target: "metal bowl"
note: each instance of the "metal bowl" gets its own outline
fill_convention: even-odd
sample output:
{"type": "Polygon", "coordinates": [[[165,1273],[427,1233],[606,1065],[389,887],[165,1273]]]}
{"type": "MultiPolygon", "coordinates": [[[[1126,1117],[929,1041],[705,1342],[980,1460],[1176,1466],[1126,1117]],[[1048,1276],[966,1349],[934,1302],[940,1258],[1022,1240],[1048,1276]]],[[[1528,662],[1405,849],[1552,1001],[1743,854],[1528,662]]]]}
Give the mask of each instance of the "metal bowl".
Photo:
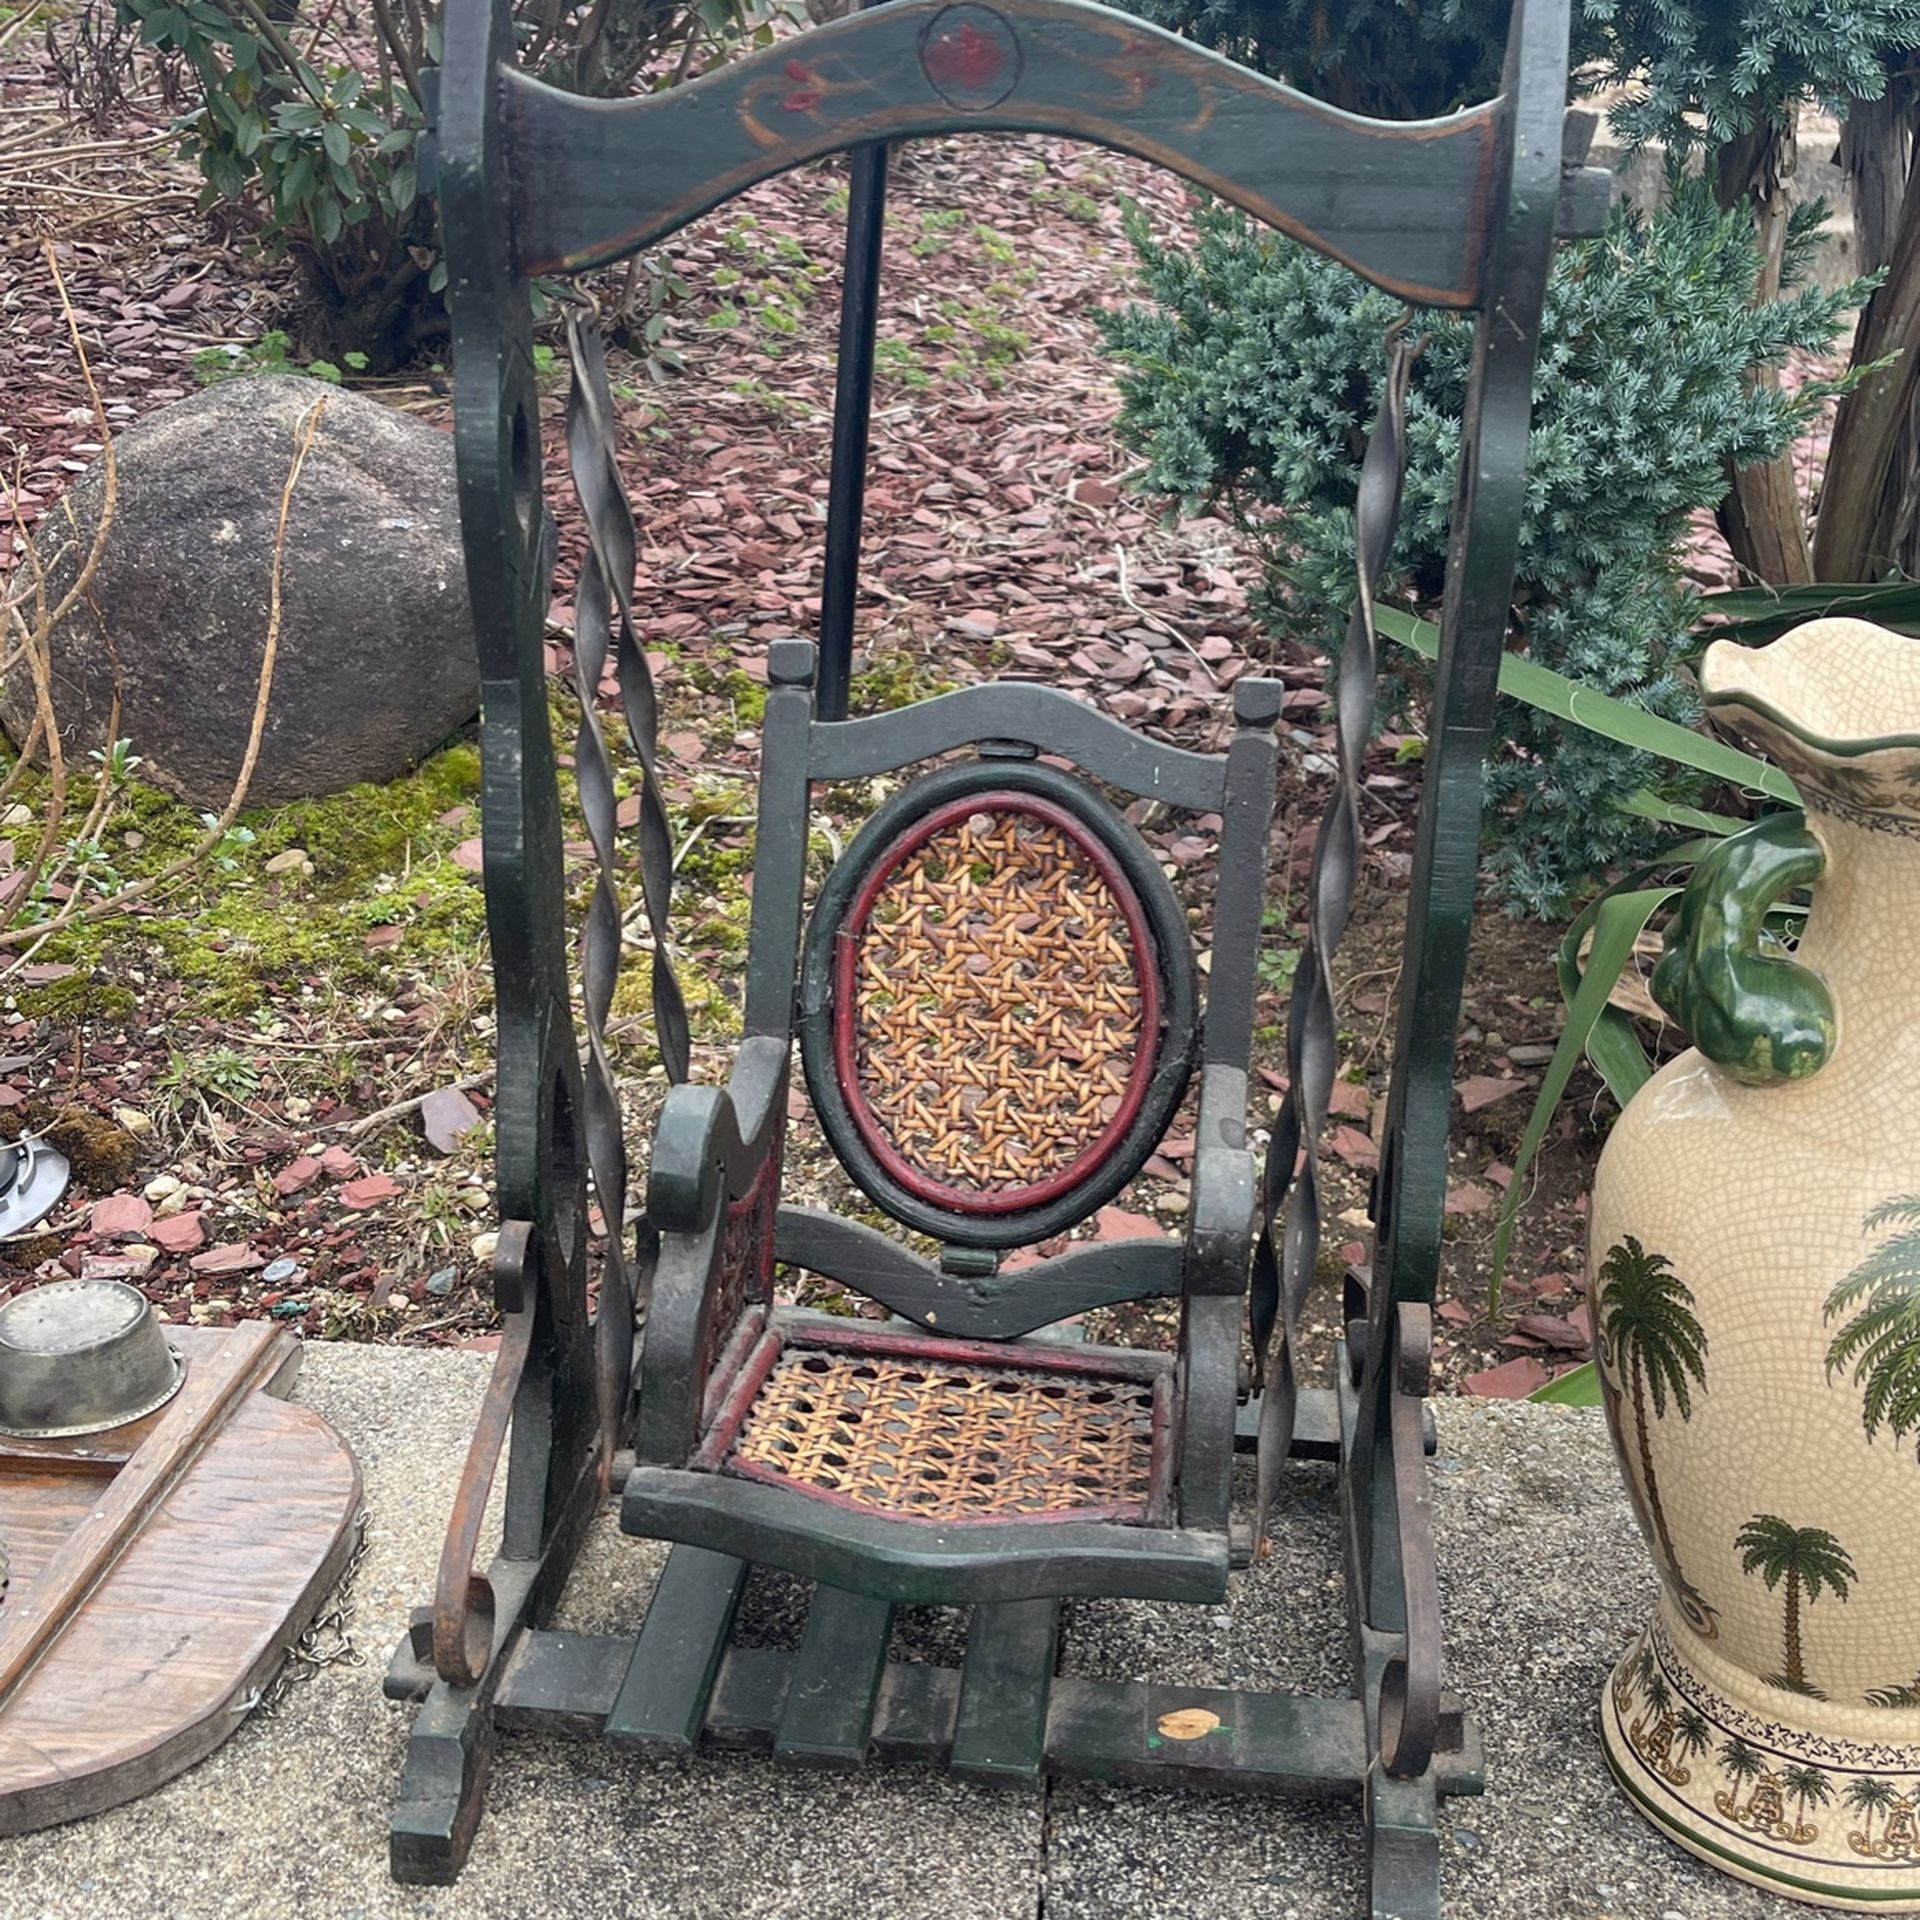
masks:
{"type": "Polygon", "coordinates": [[[168,1343],[150,1303],[137,1289],[119,1280],[74,1280],[39,1286],[0,1306],[0,1433],[46,1438],[88,1434],[120,1426],[154,1411],[171,1397],[183,1379],[183,1364],[168,1343]]]}

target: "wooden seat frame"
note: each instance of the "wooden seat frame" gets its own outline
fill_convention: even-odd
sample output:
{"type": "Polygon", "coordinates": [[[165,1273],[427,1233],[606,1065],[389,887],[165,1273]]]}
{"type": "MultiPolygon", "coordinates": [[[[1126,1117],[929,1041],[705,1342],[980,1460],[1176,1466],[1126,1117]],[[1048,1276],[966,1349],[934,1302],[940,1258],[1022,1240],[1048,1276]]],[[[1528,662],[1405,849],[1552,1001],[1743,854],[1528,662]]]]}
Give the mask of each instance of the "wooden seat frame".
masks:
{"type": "MultiPolygon", "coordinates": [[[[496,1293],[507,1327],[450,1526],[437,1595],[393,1660],[388,1694],[419,1702],[391,1832],[396,1878],[450,1882],[469,1852],[500,1727],[587,1731],[653,1756],[746,1744],[807,1765],[935,1760],[970,1778],[1021,1782],[1051,1774],[1357,1798],[1366,1819],[1372,1914],[1439,1914],[1438,1799],[1481,1788],[1477,1736],[1439,1682],[1440,1635],[1425,1482],[1427,1341],[1440,1246],[1454,1035],[1473,899],[1482,784],[1513,575],[1541,301],[1554,237],[1598,230],[1607,182],[1580,164],[1591,122],[1564,114],[1568,0],[1515,0],[1500,97],[1437,122],[1387,124],[1336,111],[1090,0],[891,0],[657,95],[611,103],[563,96],[515,70],[506,0],[450,0],[425,153],[441,205],[454,316],[459,484],[483,692],[485,875],[498,1002],[496,1293]],[[1332,1387],[1289,1394],[1282,1456],[1338,1461],[1352,1651],[1351,1691],[1324,1698],[1057,1677],[1063,1596],[1217,1600],[1251,1543],[1228,1506],[1234,1453],[1261,1425],[1238,1367],[1261,1197],[1246,1137],[1248,1055],[1281,702],[1275,683],[1242,681],[1227,753],[1205,757],[1153,742],[1053,688],[992,682],[868,718],[846,715],[887,141],[986,129],[1077,136],[1158,162],[1412,301],[1478,314],[1411,894],[1371,1276],[1352,1276],[1332,1387]],[[625,1206],[625,1156],[602,1022],[618,957],[618,916],[586,934],[586,1072],[570,1010],[560,818],[542,646],[555,542],[542,502],[530,282],[618,261],[763,178],[841,149],[855,156],[820,641],[770,647],[744,1037],[724,1086],[674,1085],[658,1126],[635,1260],[651,1299],[636,1343],[626,1255],[615,1240],[588,1312],[588,1179],[609,1221],[625,1206]],[[1221,816],[1220,888],[1197,1056],[1196,1158],[1183,1240],[1081,1247],[1014,1274],[998,1271],[1008,1235],[956,1213],[935,1263],[871,1228],[778,1199],[795,1034],[828,1017],[831,994],[801,962],[810,787],[894,772],[966,750],[1016,780],[1044,751],[1116,791],[1221,816]],[[943,1351],[988,1378],[1100,1367],[1153,1386],[1157,1494],[1145,1512],[981,1514],[956,1522],[834,1498],[787,1478],[727,1471],[731,1437],[780,1354],[847,1338],[848,1325],[773,1305],[771,1259],[831,1275],[891,1310],[896,1326],[855,1336],[932,1365],[943,1351]],[[589,1521],[613,1491],[626,1529],[677,1542],[633,1635],[563,1635],[546,1629],[589,1521]],[[1063,1349],[1046,1329],[1094,1306],[1158,1295],[1179,1299],[1177,1355],[1063,1349]],[[751,1565],[779,1566],[819,1583],[797,1652],[729,1644],[751,1565]],[[925,1602],[973,1607],[963,1668],[888,1663],[894,1607],[925,1602]],[[503,1536],[484,1573],[474,1563],[493,1477],[507,1460],[503,1536]],[[1164,1736],[1204,1722],[1227,1739],[1164,1736]]],[[[612,789],[591,696],[611,642],[635,735],[650,755],[653,696],[627,620],[633,526],[611,460],[603,365],[576,343],[575,479],[592,533],[598,614],[583,589],[581,793],[612,903],[612,789]]],[[[650,767],[639,849],[650,917],[664,931],[666,819],[650,767]]],[[[681,1078],[686,1044],[670,975],[655,973],[663,1052],[681,1078]]],[[[1106,1194],[1083,1180],[1058,1210],[1079,1219],[1106,1194]]]]}

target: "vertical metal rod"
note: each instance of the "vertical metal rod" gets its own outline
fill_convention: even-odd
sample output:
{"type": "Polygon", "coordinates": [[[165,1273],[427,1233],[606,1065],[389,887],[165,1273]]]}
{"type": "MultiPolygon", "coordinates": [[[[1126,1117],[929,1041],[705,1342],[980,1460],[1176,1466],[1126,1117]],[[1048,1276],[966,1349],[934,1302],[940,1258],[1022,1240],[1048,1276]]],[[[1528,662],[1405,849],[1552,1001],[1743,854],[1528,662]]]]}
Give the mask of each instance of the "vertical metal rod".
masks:
{"type": "Polygon", "coordinates": [[[847,716],[853,624],[857,593],[869,440],[876,323],[885,217],[888,147],[883,142],[852,151],[833,427],[815,711],[821,719],[838,720],[847,716]]]}

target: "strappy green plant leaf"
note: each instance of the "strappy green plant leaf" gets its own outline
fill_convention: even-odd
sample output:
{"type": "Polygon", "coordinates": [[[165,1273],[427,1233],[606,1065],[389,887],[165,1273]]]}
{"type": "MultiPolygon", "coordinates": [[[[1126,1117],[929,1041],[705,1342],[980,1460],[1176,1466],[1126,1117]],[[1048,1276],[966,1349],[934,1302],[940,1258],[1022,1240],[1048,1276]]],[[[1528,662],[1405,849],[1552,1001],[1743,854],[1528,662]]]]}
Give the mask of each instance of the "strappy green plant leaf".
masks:
{"type": "Polygon", "coordinates": [[[1598,1042],[1604,1065],[1595,1061],[1622,1104],[1651,1073],[1645,1054],[1622,1020],[1603,1026],[1611,992],[1640,935],[1656,911],[1679,890],[1673,886],[1659,886],[1605,894],[1576,920],[1562,944],[1563,957],[1570,945],[1575,954],[1589,924],[1595,933],[1584,972],[1576,958],[1569,963],[1577,977],[1565,1024],[1517,1150],[1495,1232],[1488,1297],[1488,1314],[1497,1312],[1515,1219],[1525,1194],[1525,1176],[1580,1057],[1598,1042]]]}
{"type": "MultiPolygon", "coordinates": [[[[1595,690],[1520,655],[1504,654],[1498,678],[1501,692],[1547,714],[1596,735],[1700,771],[1732,785],[1754,789],[1789,806],[1801,805],[1798,790],[1785,773],[1740,749],[1595,690]]],[[[1392,607],[1376,606],[1375,623],[1380,632],[1430,661],[1438,657],[1439,627],[1392,607]]]]}
{"type": "Polygon", "coordinates": [[[1598,1372],[1593,1362],[1588,1361],[1566,1371],[1527,1396],[1529,1402],[1587,1408],[1600,1407],[1603,1400],[1598,1372]]]}
{"type": "Polygon", "coordinates": [[[1820,582],[1788,587],[1761,586],[1720,590],[1701,595],[1700,610],[1706,623],[1700,635],[1704,642],[1724,637],[1744,646],[1763,646],[1793,627],[1818,617],[1841,615],[1869,620],[1897,631],[1920,633],[1920,582],[1901,580],[1885,582],[1820,582]]]}

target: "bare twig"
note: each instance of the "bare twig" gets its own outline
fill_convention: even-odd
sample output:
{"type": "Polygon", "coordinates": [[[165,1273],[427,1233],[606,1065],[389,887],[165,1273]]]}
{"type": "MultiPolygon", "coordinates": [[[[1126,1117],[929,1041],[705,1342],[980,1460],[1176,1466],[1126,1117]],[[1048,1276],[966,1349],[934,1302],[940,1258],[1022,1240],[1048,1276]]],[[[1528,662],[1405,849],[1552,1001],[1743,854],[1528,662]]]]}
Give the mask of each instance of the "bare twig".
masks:
{"type": "Polygon", "coordinates": [[[464,1092],[487,1084],[493,1076],[490,1072],[463,1077],[444,1088],[436,1087],[425,1093],[399,1101],[353,1121],[336,1124],[324,1131],[342,1132],[352,1139],[363,1139],[424,1105],[426,1101],[442,1090],[464,1092]]]}
{"type": "Polygon", "coordinates": [[[1145,623],[1169,637],[1190,654],[1202,667],[1217,688],[1220,684],[1219,675],[1174,625],[1140,604],[1132,592],[1129,577],[1129,557],[1123,544],[1115,542],[1113,547],[1118,569],[1118,584],[1122,599],[1145,623]]]}

